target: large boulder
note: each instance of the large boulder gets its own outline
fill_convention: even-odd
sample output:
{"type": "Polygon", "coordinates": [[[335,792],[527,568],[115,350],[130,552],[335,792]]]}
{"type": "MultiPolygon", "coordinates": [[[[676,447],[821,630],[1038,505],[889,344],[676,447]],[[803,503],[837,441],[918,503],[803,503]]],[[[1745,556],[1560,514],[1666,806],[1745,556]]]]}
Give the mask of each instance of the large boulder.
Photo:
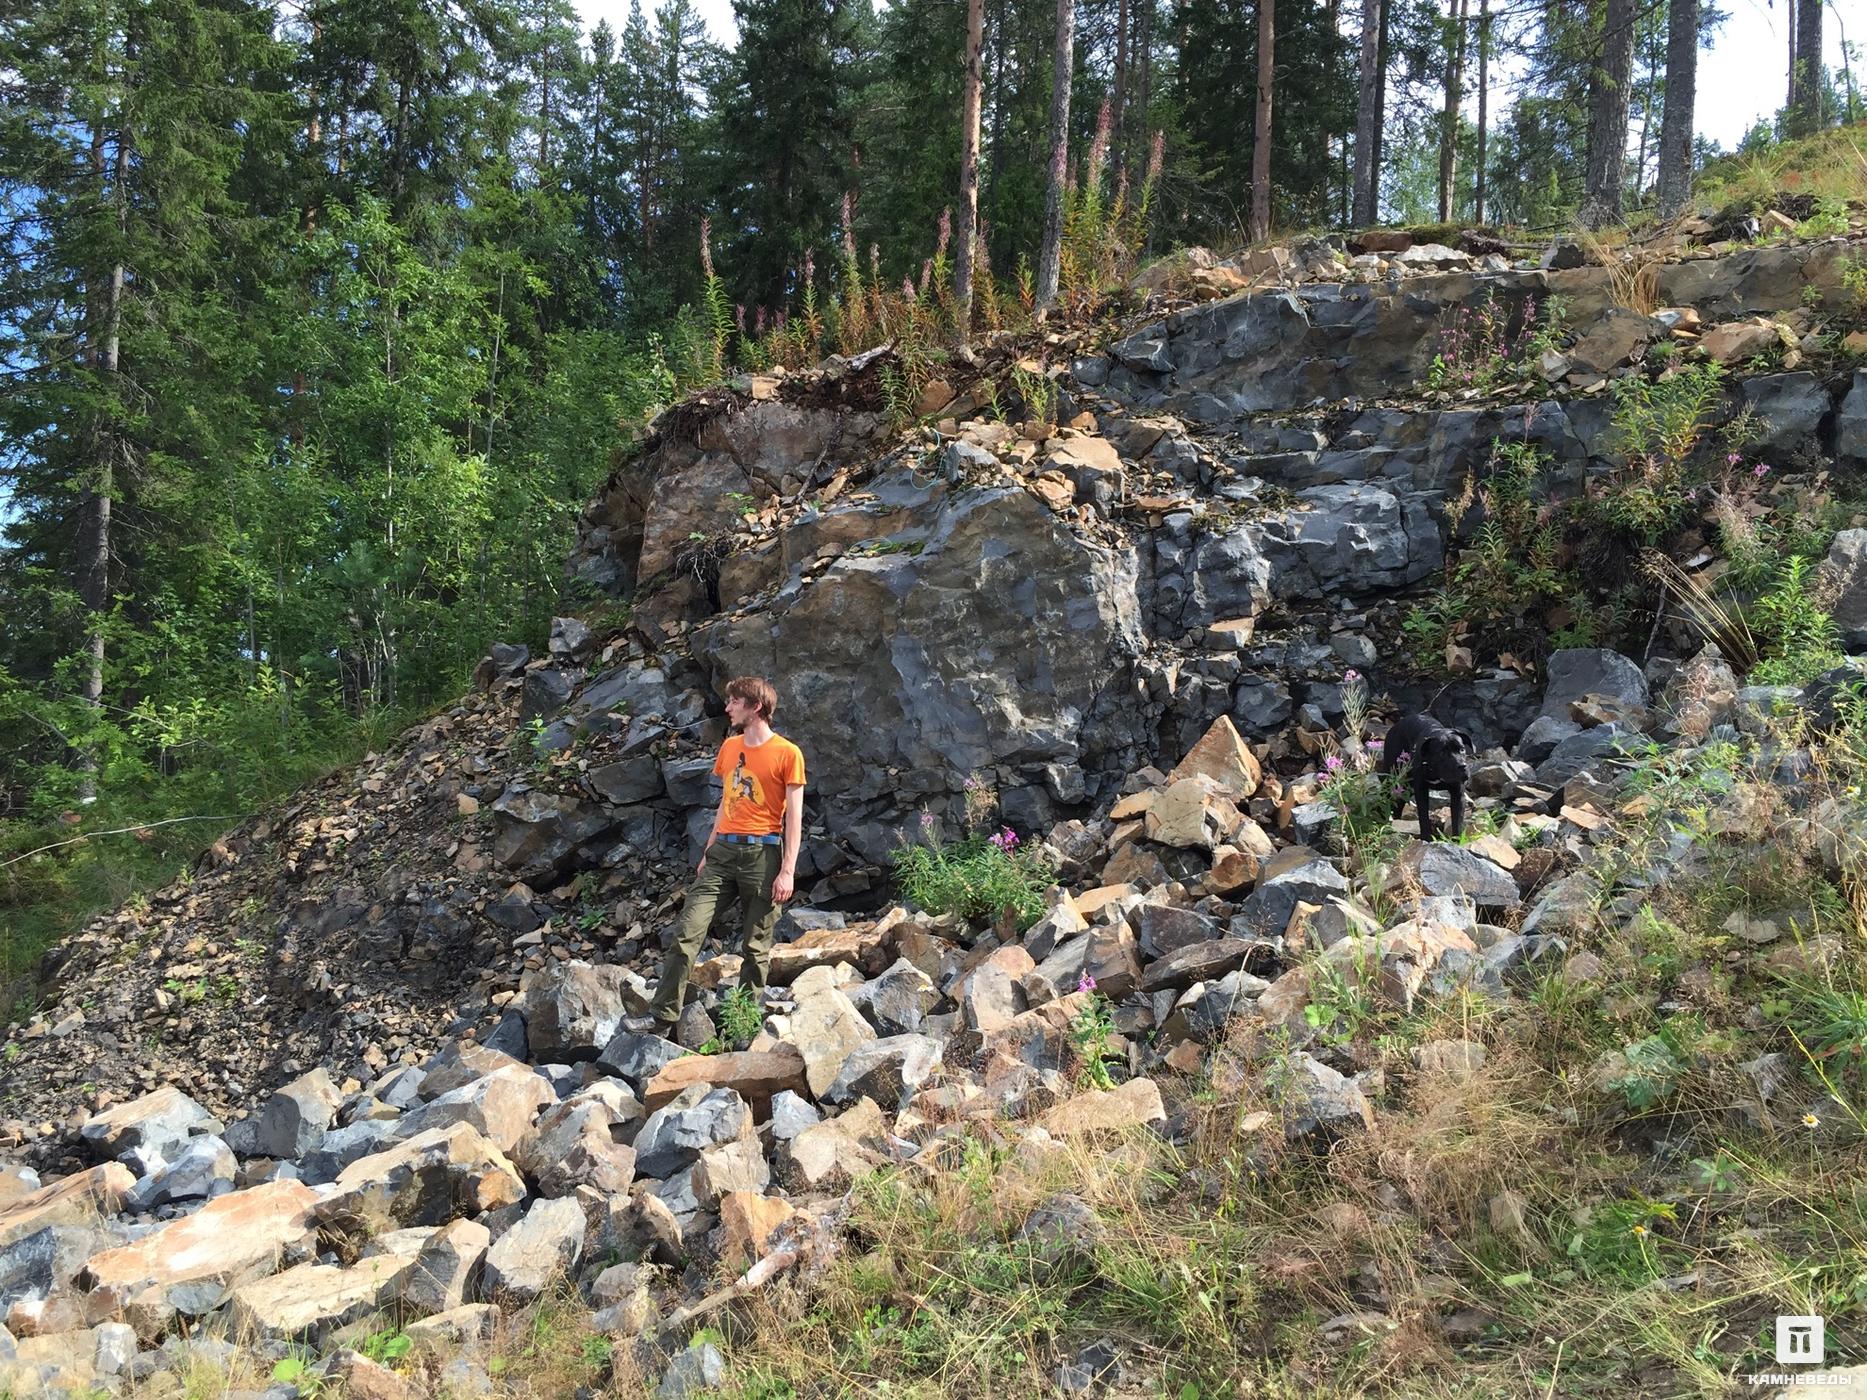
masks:
{"type": "Polygon", "coordinates": [[[1006,486],[939,497],[915,515],[917,551],[845,555],[810,583],[781,593],[769,608],[741,617],[722,617],[696,633],[695,647],[717,679],[745,673],[785,676],[783,731],[805,751],[813,787],[832,811],[900,793],[905,780],[925,791],[957,791],[965,773],[1002,764],[1074,763],[1080,755],[1080,728],[1109,675],[1143,644],[1133,557],[1080,540],[1026,490],[1006,486]]]}
{"type": "Polygon", "coordinates": [[[206,1109],[173,1086],[165,1086],[150,1093],[92,1115],[80,1129],[81,1140],[101,1157],[121,1160],[140,1149],[145,1153],[164,1158],[196,1132],[210,1131],[215,1119],[206,1109]]]}
{"type": "Polygon", "coordinates": [[[593,965],[579,960],[552,964],[526,984],[524,1006],[529,1044],[533,1057],[540,1062],[574,1062],[595,1059],[616,1034],[626,1013],[645,1010],[645,1005],[630,1006],[629,969],[615,964],[593,965]]]}
{"type": "Polygon", "coordinates": [[[1833,599],[1829,609],[1845,645],[1852,651],[1867,647],[1867,529],[1853,528],[1838,532],[1820,571],[1822,587],[1833,599]]]}
{"type": "Polygon", "coordinates": [[[1589,694],[1601,695],[1635,708],[1645,707],[1648,700],[1648,684],[1639,666],[1626,657],[1607,648],[1562,649],[1551,654],[1547,666],[1547,684],[1540,715],[1566,721],[1571,719],[1569,704],[1589,694]]]}

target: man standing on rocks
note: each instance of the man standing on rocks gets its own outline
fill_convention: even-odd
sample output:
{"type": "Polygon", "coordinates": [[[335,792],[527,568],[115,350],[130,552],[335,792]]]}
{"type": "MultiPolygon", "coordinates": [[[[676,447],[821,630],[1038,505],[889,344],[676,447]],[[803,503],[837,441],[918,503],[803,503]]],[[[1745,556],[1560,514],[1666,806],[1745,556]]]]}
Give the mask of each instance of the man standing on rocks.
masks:
{"type": "Polygon", "coordinates": [[[691,969],[721,898],[730,890],[738,895],[742,916],[742,965],[739,983],[761,995],[765,987],[779,906],[792,897],[801,837],[805,766],[800,748],[770,728],[778,697],[772,685],[761,677],[738,677],[726,685],[726,714],[733,729],[722,745],[713,769],[724,785],[713,829],[687,896],[679,927],[668,949],[651,1010],[656,1032],[672,1039],[691,969]]]}

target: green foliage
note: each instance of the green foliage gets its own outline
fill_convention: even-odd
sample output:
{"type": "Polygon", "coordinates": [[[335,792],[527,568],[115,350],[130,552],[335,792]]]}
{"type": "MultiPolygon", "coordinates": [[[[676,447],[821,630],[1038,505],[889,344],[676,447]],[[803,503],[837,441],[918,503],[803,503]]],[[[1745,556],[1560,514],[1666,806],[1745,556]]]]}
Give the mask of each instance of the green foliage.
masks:
{"type": "Polygon", "coordinates": [[[1654,1106],[1671,1093],[1684,1068],[1665,1038],[1655,1035],[1627,1045],[1620,1053],[1623,1065],[1606,1079],[1606,1087],[1621,1094],[1631,1112],[1642,1112],[1654,1106]]]}
{"type": "MultiPolygon", "coordinates": [[[[905,845],[895,850],[893,861],[902,898],[932,914],[953,913],[969,919],[1011,917],[1022,930],[1044,914],[1044,893],[1057,872],[1042,856],[1024,846],[1007,827],[996,837],[971,836],[950,848],[933,839],[929,845],[905,845]]],[[[931,839],[936,828],[930,818],[922,826],[931,839]]]]}
{"type": "Polygon", "coordinates": [[[1810,563],[1798,554],[1783,560],[1768,588],[1757,597],[1750,611],[1750,626],[1759,641],[1764,660],[1749,673],[1753,683],[1769,685],[1802,685],[1839,664],[1842,658],[1839,633],[1833,619],[1814,596],[1810,563]]]}
{"type": "Polygon", "coordinates": [[[1072,1021],[1070,1031],[1072,1041],[1081,1057],[1083,1082],[1089,1088],[1106,1090],[1115,1087],[1108,1068],[1109,1049],[1108,1041],[1114,1030],[1111,1005],[1105,996],[1095,991],[1093,979],[1085,977],[1081,990],[1087,990],[1087,999],[1072,1021]]]}
{"type": "Polygon", "coordinates": [[[1537,358],[1553,346],[1561,330],[1561,303],[1552,300],[1541,314],[1535,297],[1526,298],[1518,313],[1519,329],[1513,337],[1510,330],[1511,315],[1508,307],[1499,302],[1495,289],[1488,289],[1477,306],[1460,305],[1453,309],[1451,323],[1440,330],[1439,348],[1427,372],[1426,387],[1433,391],[1473,391],[1483,394],[1532,376],[1537,358]]]}
{"type": "Polygon", "coordinates": [[[1710,363],[1688,367],[1657,381],[1636,374],[1613,381],[1611,388],[1616,406],[1610,434],[1616,450],[1625,456],[1627,465],[1610,476],[1587,499],[1593,517],[1645,544],[1652,544],[1677,526],[1694,506],[1691,491],[1707,478],[1702,468],[1696,470],[1693,455],[1708,428],[1722,389],[1722,366],[1710,363]]]}
{"type": "Polygon", "coordinates": [[[763,1022],[763,1013],[759,993],[748,986],[738,986],[730,990],[722,999],[717,1020],[723,1039],[735,1048],[742,1048],[760,1033],[763,1022]]]}
{"type": "Polygon", "coordinates": [[[357,1351],[380,1365],[391,1366],[410,1355],[413,1351],[414,1341],[407,1332],[397,1329],[388,1329],[370,1334],[358,1344],[357,1351]]]}

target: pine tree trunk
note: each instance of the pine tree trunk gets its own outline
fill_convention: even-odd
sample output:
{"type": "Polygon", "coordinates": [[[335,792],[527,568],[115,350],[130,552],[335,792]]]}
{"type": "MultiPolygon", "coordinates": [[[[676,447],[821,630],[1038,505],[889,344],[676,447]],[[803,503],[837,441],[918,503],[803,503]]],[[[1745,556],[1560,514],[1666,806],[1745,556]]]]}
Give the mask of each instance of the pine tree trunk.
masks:
{"type": "Polygon", "coordinates": [[[1128,87],[1130,0],[1118,0],[1116,51],[1112,98],[1113,112],[1112,147],[1112,166],[1117,175],[1125,168],[1125,112],[1128,87]]]}
{"type": "Polygon", "coordinates": [[[1379,135],[1382,122],[1379,94],[1379,67],[1382,0],[1364,0],[1360,40],[1359,95],[1355,136],[1352,221],[1358,227],[1369,227],[1377,221],[1379,135]]]}
{"type": "Polygon", "coordinates": [[[1660,216],[1664,219],[1674,218],[1687,204],[1691,191],[1693,131],[1694,127],[1699,19],[1699,0],[1670,0],[1668,15],[1668,43],[1665,86],[1658,160],[1658,199],[1660,216]]]}
{"type": "Polygon", "coordinates": [[[1818,130],[1822,126],[1823,53],[1821,0],[1794,0],[1797,12],[1795,65],[1792,83],[1793,130],[1801,135],[1818,130]]]}
{"type": "Polygon", "coordinates": [[[1478,103],[1474,180],[1474,223],[1483,224],[1485,217],[1488,123],[1488,72],[1491,33],[1490,0],[1480,0],[1480,15],[1478,29],[1478,103]]]}
{"type": "Polygon", "coordinates": [[[1634,37],[1635,0],[1608,0],[1600,56],[1590,78],[1590,115],[1587,139],[1585,190],[1580,217],[1585,226],[1595,228],[1619,221],[1622,216],[1622,189],[1634,37]]]}
{"type": "Polygon", "coordinates": [[[1835,19],[1842,58],[1843,89],[1845,94],[1846,110],[1841,118],[1845,124],[1859,119],[1859,103],[1851,67],[1850,53],[1840,12],[1836,6],[1835,19]]]}
{"type": "Polygon", "coordinates": [[[1055,40],[1053,54],[1053,88],[1050,112],[1050,157],[1044,231],[1039,261],[1035,300],[1038,313],[1047,312],[1057,298],[1064,219],[1064,200],[1067,165],[1069,120],[1073,65],[1074,0],[1057,0],[1055,40]]]}
{"type": "MultiPolygon", "coordinates": [[[[92,477],[88,490],[77,565],[79,596],[87,614],[86,663],[81,693],[94,724],[101,721],[106,653],[105,631],[110,599],[111,527],[120,444],[115,422],[125,265],[116,260],[107,275],[101,313],[92,333],[97,336],[90,358],[100,378],[105,399],[94,434],[92,477]]],[[[127,232],[127,133],[119,128],[107,196],[115,210],[119,242],[127,232]]],[[[78,803],[86,805],[95,802],[99,762],[95,748],[87,747],[78,751],[78,803]]],[[[92,140],[91,160],[100,198],[105,196],[104,136],[101,127],[92,140]]]]}
{"type": "Polygon", "coordinates": [[[1465,45],[1465,24],[1468,0],[1449,0],[1450,32],[1448,36],[1445,96],[1440,143],[1438,218],[1442,223],[1452,220],[1456,175],[1456,157],[1465,45]]]}
{"type": "Polygon", "coordinates": [[[1797,0],[1785,0],[1785,13],[1788,55],[1786,73],[1785,106],[1788,110],[1786,114],[1792,122],[1796,100],[1796,71],[1798,59],[1798,11],[1797,0]]]}
{"type": "Polygon", "coordinates": [[[955,283],[957,334],[961,346],[969,345],[976,241],[982,87],[983,0],[968,0],[963,90],[961,172],[955,283]]]}
{"type": "Polygon", "coordinates": [[[1249,234],[1249,241],[1259,242],[1269,238],[1271,217],[1270,161],[1271,154],[1275,32],[1273,0],[1258,0],[1258,35],[1256,108],[1252,165],[1252,197],[1249,234]]]}

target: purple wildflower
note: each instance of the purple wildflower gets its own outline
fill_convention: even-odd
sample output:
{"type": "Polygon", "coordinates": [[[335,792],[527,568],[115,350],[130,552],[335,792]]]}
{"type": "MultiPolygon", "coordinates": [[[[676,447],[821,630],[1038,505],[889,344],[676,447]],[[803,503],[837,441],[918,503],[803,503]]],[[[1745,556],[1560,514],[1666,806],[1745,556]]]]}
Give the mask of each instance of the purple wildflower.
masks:
{"type": "Polygon", "coordinates": [[[1096,981],[1093,976],[1085,972],[1080,976],[1077,991],[1082,992],[1093,992],[1096,988],[1096,981]]]}
{"type": "Polygon", "coordinates": [[[1735,451],[1727,454],[1727,465],[1734,466],[1740,462],[1741,458],[1741,454],[1735,451]]]}
{"type": "Polygon", "coordinates": [[[989,843],[1008,855],[1020,844],[1018,836],[1011,828],[1005,827],[1001,832],[989,838],[989,843]]]}
{"type": "Polygon", "coordinates": [[[1384,739],[1375,738],[1367,741],[1365,747],[1372,752],[1382,752],[1384,749],[1384,739]]]}
{"type": "Polygon", "coordinates": [[[1351,668],[1344,671],[1343,678],[1345,682],[1352,683],[1360,680],[1361,676],[1358,670],[1351,668]]]}
{"type": "Polygon", "coordinates": [[[936,824],[936,817],[930,812],[922,812],[919,819],[921,827],[925,830],[932,830],[936,824]]]}
{"type": "Polygon", "coordinates": [[[1753,475],[1757,480],[1761,480],[1769,473],[1771,469],[1767,464],[1761,463],[1757,463],[1753,470],[1753,475]]]}
{"type": "Polygon", "coordinates": [[[1325,758],[1324,765],[1327,772],[1333,775],[1339,772],[1343,766],[1343,759],[1337,754],[1330,754],[1325,758]]]}

